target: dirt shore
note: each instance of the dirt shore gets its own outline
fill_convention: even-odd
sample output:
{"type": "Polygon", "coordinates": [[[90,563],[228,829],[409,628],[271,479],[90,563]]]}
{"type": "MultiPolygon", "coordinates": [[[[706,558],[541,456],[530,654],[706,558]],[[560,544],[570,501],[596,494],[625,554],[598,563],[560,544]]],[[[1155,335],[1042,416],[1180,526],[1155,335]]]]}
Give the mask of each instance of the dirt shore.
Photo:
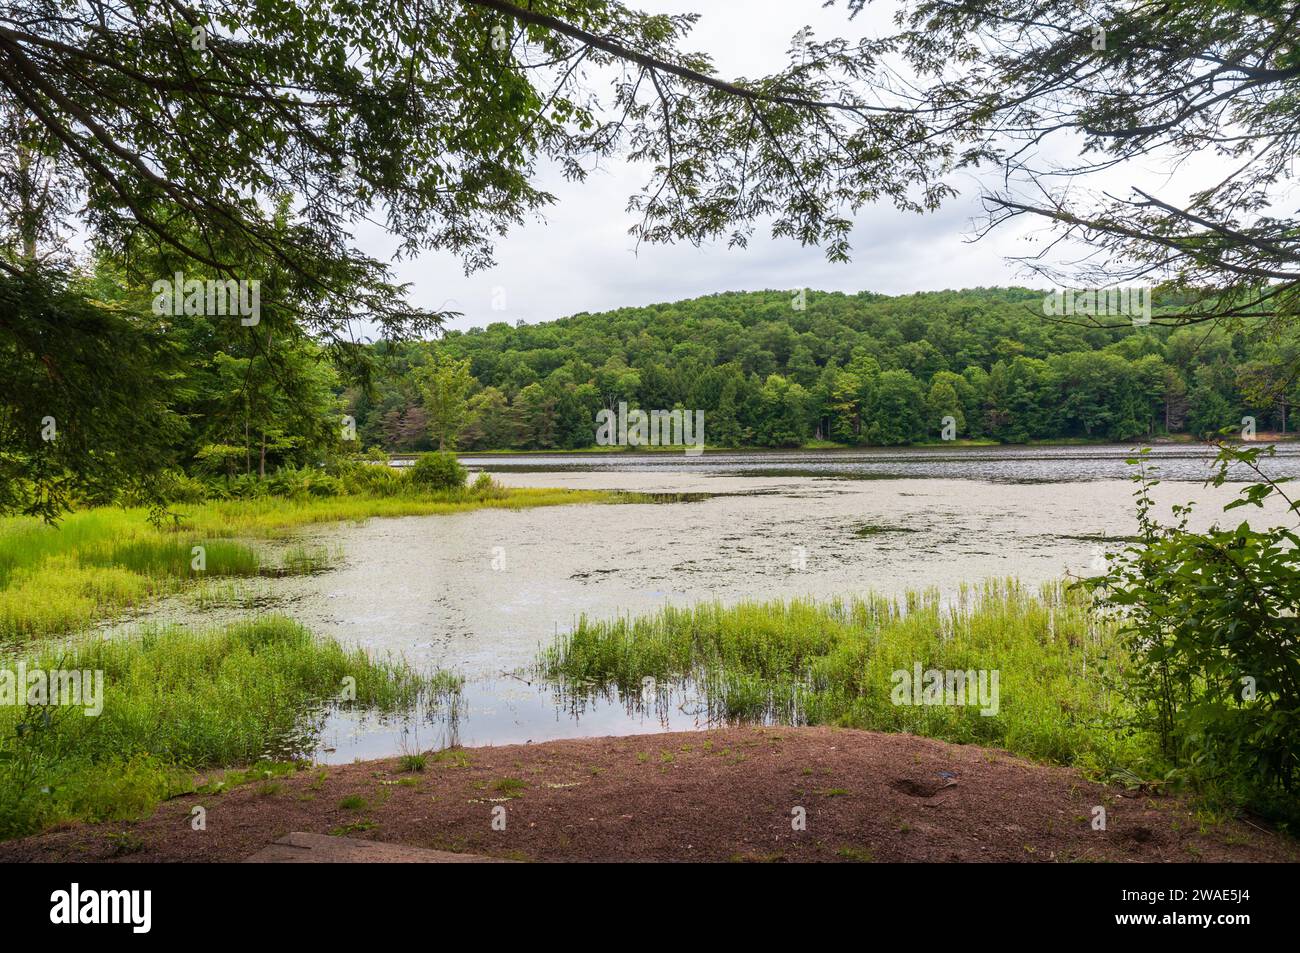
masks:
{"type": "Polygon", "coordinates": [[[140,822],[84,825],[0,844],[0,861],[239,861],[291,831],[338,835],[519,860],[734,861],[1296,861],[1298,842],[1247,823],[1202,821],[1185,799],[1140,795],[1083,781],[1074,770],[1032,764],[998,750],[952,745],[919,737],[825,728],[734,728],[702,732],[577,740],[445,752],[428,758],[423,771],[404,771],[397,759],[315,768],[206,795],[177,797],[140,822]],[[192,810],[205,808],[206,830],[193,830],[192,810]],[[1105,807],[1105,831],[1093,828],[1096,807],[1105,807]]]}

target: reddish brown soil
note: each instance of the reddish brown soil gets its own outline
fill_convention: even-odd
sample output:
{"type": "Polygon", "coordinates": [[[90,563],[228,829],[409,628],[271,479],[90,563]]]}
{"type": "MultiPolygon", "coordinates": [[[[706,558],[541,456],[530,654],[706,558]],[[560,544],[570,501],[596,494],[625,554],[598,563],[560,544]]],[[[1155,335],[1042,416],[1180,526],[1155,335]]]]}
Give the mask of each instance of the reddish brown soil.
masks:
{"type": "Polygon", "coordinates": [[[529,860],[982,861],[1295,861],[1297,842],[1239,821],[1201,824],[1186,801],[1173,797],[1136,796],[1084,781],[1071,769],[1033,765],[1001,751],[948,744],[919,737],[824,728],[736,728],[705,732],[565,741],[472,750],[430,761],[423,772],[402,773],[396,759],[301,771],[291,776],[230,789],[218,796],[186,796],[172,800],[138,823],[86,825],[0,844],[0,860],[234,861],[245,858],[290,831],[329,833],[462,852],[529,860]],[[207,830],[192,831],[189,814],[196,803],[206,807],[207,830]],[[1106,831],[1092,829],[1093,807],[1106,806],[1106,831]],[[505,807],[506,830],[492,829],[493,808],[505,807]],[[365,799],[365,807],[348,809],[340,803],[351,795],[365,799]],[[799,807],[806,811],[806,830],[791,829],[799,807]]]}

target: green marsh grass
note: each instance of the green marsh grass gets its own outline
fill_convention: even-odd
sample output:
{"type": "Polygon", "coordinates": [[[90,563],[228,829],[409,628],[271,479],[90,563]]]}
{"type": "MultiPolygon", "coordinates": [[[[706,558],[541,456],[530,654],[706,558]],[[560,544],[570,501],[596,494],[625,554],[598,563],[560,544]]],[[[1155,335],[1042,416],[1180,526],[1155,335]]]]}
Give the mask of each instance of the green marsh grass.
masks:
{"type": "Polygon", "coordinates": [[[876,596],[820,602],[805,600],[668,607],[648,616],[595,622],[584,619],[539,655],[538,672],[572,696],[616,693],[635,704],[644,678],[692,683],[716,721],[832,725],[918,734],[954,742],[1000,747],[1034,759],[1072,764],[1103,774],[1120,764],[1139,764],[1148,753],[1146,743],[1107,727],[1116,721],[1118,701],[1105,688],[1101,666],[1121,660],[1113,627],[1099,616],[1082,593],[1051,583],[1036,594],[1009,580],[961,590],[953,604],[943,605],[936,590],[909,594],[900,601],[876,596]],[[923,669],[999,671],[999,713],[984,716],[976,706],[893,705],[894,671],[911,672],[918,661],[923,669]]]}
{"type": "Polygon", "coordinates": [[[229,539],[160,531],[147,523],[144,512],[106,508],[69,514],[60,525],[51,527],[34,520],[20,518],[0,519],[0,642],[59,636],[83,630],[100,618],[129,609],[195,581],[258,576],[268,569],[265,555],[246,544],[229,539]],[[195,546],[202,546],[202,570],[196,568],[195,546]]]}
{"type": "Polygon", "coordinates": [[[153,599],[182,590],[198,581],[319,572],[331,565],[331,555],[321,547],[299,544],[286,548],[278,558],[253,541],[282,539],[307,524],[377,517],[457,513],[483,508],[514,509],[580,503],[643,502],[639,495],[610,492],[495,487],[491,493],[476,493],[470,489],[398,496],[274,497],[178,506],[175,519],[158,529],[149,523],[145,509],[97,508],[70,513],[55,527],[30,518],[0,518],[0,643],[65,635],[87,629],[97,621],[140,606],[153,599]],[[203,546],[203,569],[195,569],[195,546],[203,546]]]}
{"type": "Polygon", "coordinates": [[[390,496],[346,495],[331,497],[291,499],[268,497],[249,500],[219,501],[181,507],[179,526],[181,530],[212,536],[277,537],[294,528],[313,523],[366,520],[375,517],[454,514],[482,509],[521,509],[546,506],[588,503],[640,502],[638,495],[619,492],[537,488],[505,488],[503,493],[477,494],[470,489],[390,496]]]}
{"type": "MultiPolygon", "coordinates": [[[[290,619],[272,616],[205,633],[175,627],[147,630],[131,638],[86,638],[23,656],[28,668],[103,671],[102,714],[88,718],[81,708],[0,706],[0,837],[16,836],[66,821],[136,818],[167,797],[195,789],[195,772],[212,767],[257,763],[285,751],[285,743],[312,745],[314,722],[308,715],[323,705],[344,704],[387,711],[413,706],[419,698],[451,705],[461,680],[445,672],[425,677],[401,662],[377,659],[328,639],[319,639],[290,619]],[[339,703],[345,678],[355,679],[355,700],[339,703]]],[[[14,668],[18,657],[0,657],[0,668],[14,668]]]]}

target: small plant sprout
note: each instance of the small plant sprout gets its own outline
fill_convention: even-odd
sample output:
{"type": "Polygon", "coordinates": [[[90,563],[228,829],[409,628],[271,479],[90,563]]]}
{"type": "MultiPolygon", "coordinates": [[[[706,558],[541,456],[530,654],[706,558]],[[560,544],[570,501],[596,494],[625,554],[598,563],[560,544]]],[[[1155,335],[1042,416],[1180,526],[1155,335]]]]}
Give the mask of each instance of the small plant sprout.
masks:
{"type": "Polygon", "coordinates": [[[422,772],[426,769],[427,758],[423,753],[417,754],[406,754],[401,756],[399,760],[399,770],[403,772],[422,772]]]}

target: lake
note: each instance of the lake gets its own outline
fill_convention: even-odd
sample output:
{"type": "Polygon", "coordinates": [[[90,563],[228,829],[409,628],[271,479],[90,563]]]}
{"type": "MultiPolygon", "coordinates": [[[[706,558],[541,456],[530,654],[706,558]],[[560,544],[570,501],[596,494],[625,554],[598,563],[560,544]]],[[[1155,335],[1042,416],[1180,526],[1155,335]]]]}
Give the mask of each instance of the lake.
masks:
{"type": "MultiPolygon", "coordinates": [[[[490,472],[505,484],[708,494],[695,502],[570,506],[389,519],[310,528],[295,539],[327,547],[337,558],[327,573],[258,581],[258,608],[291,615],[315,631],[423,666],[438,665],[466,676],[463,706],[452,723],[439,711],[396,720],[328,714],[316,758],[336,762],[454,744],[479,745],[710,727],[689,686],[663,687],[650,713],[634,700],[561,698],[533,683],[528,670],[538,650],[584,615],[595,619],[652,611],[666,604],[810,596],[825,598],[875,591],[889,595],[933,586],[945,595],[993,577],[1015,577],[1030,585],[1101,570],[1105,551],[1135,529],[1128,447],[1093,447],[922,449],[795,453],[529,455],[464,457],[466,465],[490,472]]],[[[1215,520],[1280,523],[1282,506],[1220,513],[1238,487],[1205,488],[1209,456],[1202,447],[1173,445],[1152,452],[1163,482],[1154,492],[1166,517],[1168,504],[1196,500],[1195,529],[1215,520]]],[[[144,619],[209,625],[246,615],[245,605],[196,609],[191,598],[160,602],[144,619]]],[[[1269,466],[1276,475],[1300,475],[1300,447],[1283,447],[1269,466]]]]}

